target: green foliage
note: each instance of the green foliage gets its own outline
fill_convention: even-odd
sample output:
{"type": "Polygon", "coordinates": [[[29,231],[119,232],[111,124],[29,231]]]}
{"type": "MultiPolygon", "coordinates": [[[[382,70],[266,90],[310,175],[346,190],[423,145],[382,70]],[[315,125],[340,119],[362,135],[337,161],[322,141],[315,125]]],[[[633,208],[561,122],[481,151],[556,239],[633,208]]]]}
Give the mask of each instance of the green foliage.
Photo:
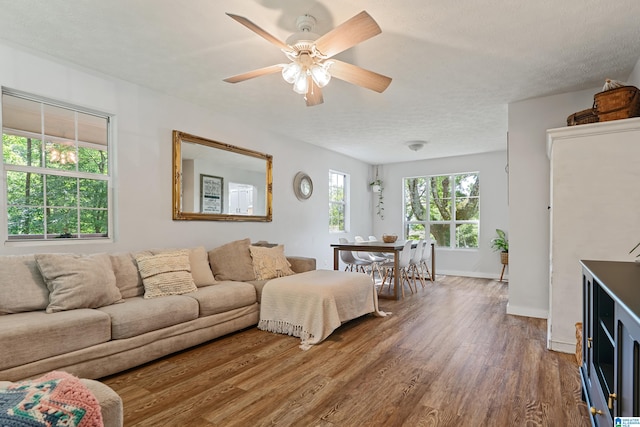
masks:
{"type": "MultiPolygon", "coordinates": [[[[405,221],[415,228],[415,222],[430,223],[431,237],[439,247],[450,247],[452,233],[455,233],[455,248],[478,248],[478,227],[475,221],[479,221],[479,181],[478,174],[471,174],[447,175],[438,176],[410,178],[405,179],[405,221]],[[427,208],[427,194],[429,198],[429,205],[427,208]],[[462,221],[474,221],[466,223],[462,221]]],[[[405,233],[406,239],[415,234],[407,228],[405,233]]]]}
{"type": "MultiPolygon", "coordinates": [[[[46,159],[46,150],[54,145],[59,149],[62,144],[43,144],[40,140],[15,135],[3,134],[3,160],[5,164],[40,168],[32,171],[6,171],[8,227],[9,236],[52,234],[67,238],[71,235],[95,233],[106,234],[108,230],[108,182],[103,178],[107,173],[108,158],[105,149],[81,146],[77,148],[78,162],[61,165],[46,159]],[[96,176],[96,178],[63,175],[60,170],[83,173],[96,176]],[[44,160],[45,168],[41,168],[44,160]]],[[[74,146],[64,145],[66,150],[77,150],[74,146]]]]}
{"type": "Polygon", "coordinates": [[[497,237],[493,238],[490,242],[491,246],[494,251],[508,252],[509,246],[508,239],[504,231],[500,229],[496,229],[497,237]]]}
{"type": "Polygon", "coordinates": [[[377,179],[369,183],[370,186],[379,186],[379,190],[377,198],[376,208],[376,212],[378,216],[382,219],[384,219],[384,205],[383,188],[383,184],[382,180],[378,179],[377,179]]]}
{"type": "Polygon", "coordinates": [[[344,176],[339,174],[332,173],[330,175],[329,188],[329,232],[336,232],[345,231],[346,227],[345,208],[345,199],[344,176]]]}

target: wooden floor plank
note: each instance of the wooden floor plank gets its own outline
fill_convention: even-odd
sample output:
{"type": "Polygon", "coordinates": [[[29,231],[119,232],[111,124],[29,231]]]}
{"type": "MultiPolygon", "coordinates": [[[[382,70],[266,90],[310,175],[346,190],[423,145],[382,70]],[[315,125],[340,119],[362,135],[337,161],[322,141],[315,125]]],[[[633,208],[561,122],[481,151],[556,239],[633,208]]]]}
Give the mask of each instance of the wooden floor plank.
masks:
{"type": "Polygon", "coordinates": [[[506,315],[507,283],[483,279],[439,276],[437,283],[427,282],[425,287],[399,301],[381,300],[381,309],[393,313],[383,318],[367,315],[344,324],[322,343],[304,351],[299,348],[300,339],[250,328],[104,379],[124,399],[125,426],[318,426],[322,427],[353,426],[589,426],[587,407],[581,399],[578,369],[574,356],[546,350],[546,320],[506,315]]]}

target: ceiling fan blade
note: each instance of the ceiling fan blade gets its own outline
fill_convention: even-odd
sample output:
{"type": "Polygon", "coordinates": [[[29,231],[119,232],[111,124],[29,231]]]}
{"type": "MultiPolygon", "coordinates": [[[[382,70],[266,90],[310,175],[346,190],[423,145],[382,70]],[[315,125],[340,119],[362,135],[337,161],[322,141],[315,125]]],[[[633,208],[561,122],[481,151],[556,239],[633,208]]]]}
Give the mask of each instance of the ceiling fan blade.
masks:
{"type": "Polygon", "coordinates": [[[313,106],[318,105],[323,103],[323,97],[321,89],[313,80],[311,77],[308,77],[309,81],[309,88],[305,97],[307,107],[308,106],[313,106]]]}
{"type": "Polygon", "coordinates": [[[328,70],[332,77],[381,93],[388,87],[392,80],[392,79],[388,77],[339,60],[330,59],[331,64],[328,70]]]}
{"type": "Polygon", "coordinates": [[[283,50],[289,52],[292,50],[287,44],[280,40],[275,37],[261,28],[248,19],[244,17],[229,13],[225,13],[230,17],[240,23],[254,32],[265,39],[278,47],[283,50]]]}
{"type": "Polygon", "coordinates": [[[316,49],[323,55],[327,57],[331,57],[381,33],[381,29],[376,22],[366,11],[363,11],[343,23],[319,38],[315,42],[316,49]]]}
{"type": "Polygon", "coordinates": [[[273,65],[259,69],[258,69],[241,74],[224,79],[225,82],[236,83],[240,82],[265,75],[281,72],[282,68],[282,65],[273,65]]]}

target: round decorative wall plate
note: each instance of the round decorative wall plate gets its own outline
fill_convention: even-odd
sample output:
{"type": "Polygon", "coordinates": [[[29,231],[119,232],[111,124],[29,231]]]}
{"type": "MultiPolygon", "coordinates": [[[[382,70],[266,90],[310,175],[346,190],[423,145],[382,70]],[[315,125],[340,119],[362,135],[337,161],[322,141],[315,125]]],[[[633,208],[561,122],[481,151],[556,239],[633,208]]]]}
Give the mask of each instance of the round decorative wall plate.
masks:
{"type": "Polygon", "coordinates": [[[313,190],[313,184],[311,178],[307,174],[302,172],[298,172],[294,178],[293,184],[294,192],[296,196],[299,200],[305,200],[310,198],[312,194],[313,190]]]}

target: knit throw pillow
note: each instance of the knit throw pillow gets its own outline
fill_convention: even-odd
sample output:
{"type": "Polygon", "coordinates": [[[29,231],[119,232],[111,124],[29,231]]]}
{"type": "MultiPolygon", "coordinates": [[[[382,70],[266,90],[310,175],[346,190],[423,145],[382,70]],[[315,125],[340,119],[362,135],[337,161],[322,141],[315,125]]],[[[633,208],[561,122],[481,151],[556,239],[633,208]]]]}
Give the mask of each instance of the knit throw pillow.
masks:
{"type": "Polygon", "coordinates": [[[272,248],[251,246],[250,250],[253,262],[254,269],[257,280],[264,280],[296,274],[291,268],[291,265],[284,254],[284,245],[279,245],[272,248]]]}
{"type": "Polygon", "coordinates": [[[153,255],[137,255],[136,259],[145,290],[144,298],[148,299],[163,296],[182,294],[197,291],[191,272],[188,250],[180,250],[173,252],[164,252],[153,255]]]}

